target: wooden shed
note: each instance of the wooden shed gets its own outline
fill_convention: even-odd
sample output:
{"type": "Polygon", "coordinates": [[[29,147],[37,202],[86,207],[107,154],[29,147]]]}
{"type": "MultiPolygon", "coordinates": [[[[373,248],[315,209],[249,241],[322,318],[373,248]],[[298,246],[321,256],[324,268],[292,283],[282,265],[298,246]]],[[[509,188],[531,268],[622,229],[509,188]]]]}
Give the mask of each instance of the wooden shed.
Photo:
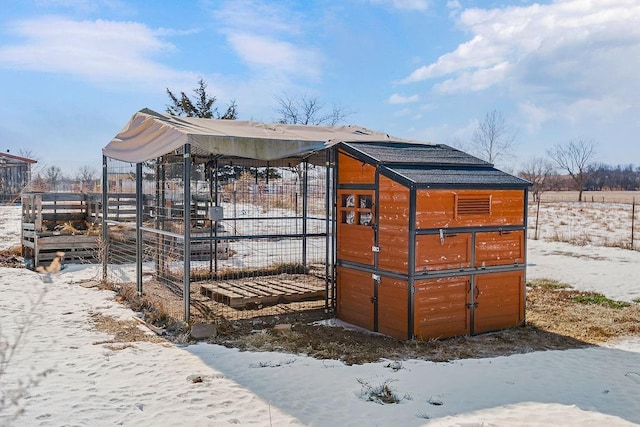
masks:
{"type": "Polygon", "coordinates": [[[481,333],[522,325],[525,319],[525,267],[528,182],[494,168],[492,164],[445,145],[427,144],[343,143],[337,146],[336,207],[336,261],[337,316],[344,321],[398,338],[422,340],[481,333]]]}
{"type": "Polygon", "coordinates": [[[0,203],[12,203],[19,200],[21,192],[29,183],[31,179],[31,166],[37,162],[31,159],[6,153],[0,152],[0,203]]]}

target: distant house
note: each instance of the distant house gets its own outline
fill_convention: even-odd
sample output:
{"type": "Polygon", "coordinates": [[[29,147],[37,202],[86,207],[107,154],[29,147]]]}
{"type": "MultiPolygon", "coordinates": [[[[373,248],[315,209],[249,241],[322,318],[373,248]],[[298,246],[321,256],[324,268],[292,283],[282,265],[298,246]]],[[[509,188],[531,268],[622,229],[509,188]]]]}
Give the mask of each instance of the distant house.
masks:
{"type": "Polygon", "coordinates": [[[5,203],[19,200],[20,193],[30,181],[31,177],[31,167],[38,161],[35,160],[0,152],[0,203],[5,203]]]}

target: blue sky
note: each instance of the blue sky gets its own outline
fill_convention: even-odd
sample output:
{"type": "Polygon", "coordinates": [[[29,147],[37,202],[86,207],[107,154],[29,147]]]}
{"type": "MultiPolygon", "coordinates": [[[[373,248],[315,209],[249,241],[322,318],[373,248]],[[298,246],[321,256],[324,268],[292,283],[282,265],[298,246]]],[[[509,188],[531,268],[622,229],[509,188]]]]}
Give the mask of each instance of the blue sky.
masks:
{"type": "Polygon", "coordinates": [[[497,108],[517,132],[515,156],[499,166],[512,172],[533,156],[543,156],[552,145],[580,137],[598,142],[597,160],[610,164],[640,164],[640,2],[634,0],[481,1],[477,0],[327,0],[315,1],[201,0],[165,2],[145,0],[24,0],[3,3],[0,18],[0,148],[15,153],[24,148],[34,153],[41,169],[57,164],[70,176],[86,164],[100,170],[101,150],[137,110],[147,107],[164,113],[168,100],[166,90],[191,92],[200,76],[208,83],[208,92],[215,95],[222,112],[232,98],[237,102],[240,119],[270,122],[278,119],[276,96],[317,97],[327,105],[338,104],[351,113],[345,121],[405,138],[467,147],[480,120],[490,111],[497,108]]]}

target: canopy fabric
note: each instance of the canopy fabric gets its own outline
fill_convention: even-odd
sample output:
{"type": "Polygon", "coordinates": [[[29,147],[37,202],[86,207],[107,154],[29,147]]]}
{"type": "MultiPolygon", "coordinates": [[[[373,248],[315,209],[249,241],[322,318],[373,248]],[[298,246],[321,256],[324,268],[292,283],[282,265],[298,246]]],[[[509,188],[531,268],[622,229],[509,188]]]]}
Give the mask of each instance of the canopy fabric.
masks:
{"type": "Polygon", "coordinates": [[[217,155],[269,161],[291,158],[300,158],[322,150],[340,142],[391,142],[416,143],[356,126],[323,126],[270,124],[248,121],[190,118],[158,113],[148,109],[143,109],[135,114],[121,131],[103,148],[103,155],[108,158],[135,163],[139,163],[153,159],[175,152],[188,143],[211,155],[217,155]]]}

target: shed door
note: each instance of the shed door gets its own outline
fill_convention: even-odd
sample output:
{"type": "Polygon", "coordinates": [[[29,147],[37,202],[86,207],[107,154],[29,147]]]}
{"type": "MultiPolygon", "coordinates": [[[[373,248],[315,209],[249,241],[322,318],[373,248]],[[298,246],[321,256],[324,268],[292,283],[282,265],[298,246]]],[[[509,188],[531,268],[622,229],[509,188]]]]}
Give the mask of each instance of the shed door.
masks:
{"type": "Polygon", "coordinates": [[[338,293],[337,298],[337,305],[338,317],[346,322],[374,331],[374,314],[376,307],[376,291],[373,279],[371,273],[366,272],[343,267],[337,267],[337,289],[338,293]]]}
{"type": "Polygon", "coordinates": [[[381,277],[380,281],[376,284],[376,304],[374,304],[375,316],[377,331],[390,336],[403,340],[409,339],[408,332],[408,282],[403,279],[397,279],[386,277],[381,277]]]}
{"type": "Polygon", "coordinates": [[[475,300],[473,316],[473,333],[476,334],[513,327],[521,325],[524,320],[524,273],[519,271],[477,275],[475,279],[474,294],[475,300]]]}
{"type": "Polygon", "coordinates": [[[471,276],[459,276],[417,281],[415,285],[414,304],[414,333],[417,339],[424,340],[432,338],[443,338],[467,334],[471,333],[470,312],[470,290],[471,276]]]}

